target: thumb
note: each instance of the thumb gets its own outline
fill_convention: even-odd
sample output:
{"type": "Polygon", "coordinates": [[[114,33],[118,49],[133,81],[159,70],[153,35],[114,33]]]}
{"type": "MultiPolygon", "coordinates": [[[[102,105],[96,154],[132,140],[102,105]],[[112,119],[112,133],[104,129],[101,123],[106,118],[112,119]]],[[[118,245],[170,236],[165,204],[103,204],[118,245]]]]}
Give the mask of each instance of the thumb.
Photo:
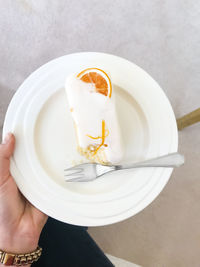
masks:
{"type": "Polygon", "coordinates": [[[0,146],[0,186],[7,180],[10,175],[10,157],[12,156],[14,149],[15,143],[15,139],[13,134],[9,133],[8,133],[5,138],[3,142],[0,146]]]}

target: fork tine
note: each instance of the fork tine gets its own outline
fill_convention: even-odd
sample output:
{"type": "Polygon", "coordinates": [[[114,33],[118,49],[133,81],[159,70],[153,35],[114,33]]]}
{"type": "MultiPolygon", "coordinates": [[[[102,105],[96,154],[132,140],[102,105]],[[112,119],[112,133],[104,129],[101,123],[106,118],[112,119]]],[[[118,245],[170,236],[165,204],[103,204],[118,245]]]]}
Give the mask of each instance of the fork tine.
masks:
{"type": "Polygon", "coordinates": [[[83,169],[79,166],[75,166],[68,168],[64,169],[64,171],[73,170],[81,170],[83,169]]]}
{"type": "Polygon", "coordinates": [[[73,173],[68,173],[67,175],[67,173],[63,175],[66,177],[72,176],[73,177],[79,176],[82,177],[83,175],[83,173],[79,172],[71,172],[73,173]]]}
{"type": "Polygon", "coordinates": [[[82,180],[83,180],[83,176],[77,176],[72,178],[66,179],[64,180],[67,182],[78,182],[82,180]]]}
{"type": "Polygon", "coordinates": [[[77,177],[79,178],[74,178],[65,180],[65,182],[86,182],[91,181],[89,179],[87,180],[83,179],[83,177],[77,177]]]}
{"type": "Polygon", "coordinates": [[[65,172],[65,176],[73,174],[77,174],[82,172],[83,170],[79,168],[80,169],[73,169],[69,168],[71,169],[66,169],[65,172]]]}

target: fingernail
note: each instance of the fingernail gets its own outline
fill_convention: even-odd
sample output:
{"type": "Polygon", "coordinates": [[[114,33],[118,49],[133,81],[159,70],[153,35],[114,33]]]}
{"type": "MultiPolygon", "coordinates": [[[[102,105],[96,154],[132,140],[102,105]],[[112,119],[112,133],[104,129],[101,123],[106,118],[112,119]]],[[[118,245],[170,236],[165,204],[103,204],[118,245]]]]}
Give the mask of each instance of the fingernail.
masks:
{"type": "Polygon", "coordinates": [[[11,133],[7,133],[3,141],[3,144],[6,144],[10,139],[12,134],[11,133]]]}

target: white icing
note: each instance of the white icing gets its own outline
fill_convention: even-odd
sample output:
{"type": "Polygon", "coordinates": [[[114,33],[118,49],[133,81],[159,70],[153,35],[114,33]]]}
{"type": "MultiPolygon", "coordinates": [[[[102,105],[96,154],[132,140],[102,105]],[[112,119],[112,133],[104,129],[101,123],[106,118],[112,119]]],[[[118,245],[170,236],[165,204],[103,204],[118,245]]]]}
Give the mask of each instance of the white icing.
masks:
{"type": "Polygon", "coordinates": [[[78,79],[74,75],[67,77],[65,87],[70,108],[72,110],[71,114],[77,127],[77,133],[78,137],[79,145],[84,148],[91,144],[100,144],[102,139],[92,139],[86,135],[89,135],[95,137],[102,136],[102,120],[105,120],[106,129],[109,131],[109,135],[105,139],[105,143],[109,146],[104,147],[107,160],[111,163],[116,164],[121,160],[123,156],[123,152],[120,135],[120,131],[117,118],[114,102],[113,93],[111,98],[99,93],[95,92],[95,86],[90,83],[86,83],[78,79]]]}

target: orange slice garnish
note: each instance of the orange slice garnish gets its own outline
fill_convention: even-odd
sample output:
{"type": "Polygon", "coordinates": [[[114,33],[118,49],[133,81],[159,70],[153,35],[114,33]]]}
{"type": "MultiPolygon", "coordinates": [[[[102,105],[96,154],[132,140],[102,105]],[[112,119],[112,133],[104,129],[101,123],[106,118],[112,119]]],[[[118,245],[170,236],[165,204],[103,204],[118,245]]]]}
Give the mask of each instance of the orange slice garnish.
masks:
{"type": "Polygon", "coordinates": [[[96,68],[87,68],[78,74],[77,77],[78,78],[84,82],[94,84],[96,92],[97,92],[106,96],[107,96],[111,97],[112,93],[112,86],[111,81],[107,73],[100,69],[96,68]]]}

